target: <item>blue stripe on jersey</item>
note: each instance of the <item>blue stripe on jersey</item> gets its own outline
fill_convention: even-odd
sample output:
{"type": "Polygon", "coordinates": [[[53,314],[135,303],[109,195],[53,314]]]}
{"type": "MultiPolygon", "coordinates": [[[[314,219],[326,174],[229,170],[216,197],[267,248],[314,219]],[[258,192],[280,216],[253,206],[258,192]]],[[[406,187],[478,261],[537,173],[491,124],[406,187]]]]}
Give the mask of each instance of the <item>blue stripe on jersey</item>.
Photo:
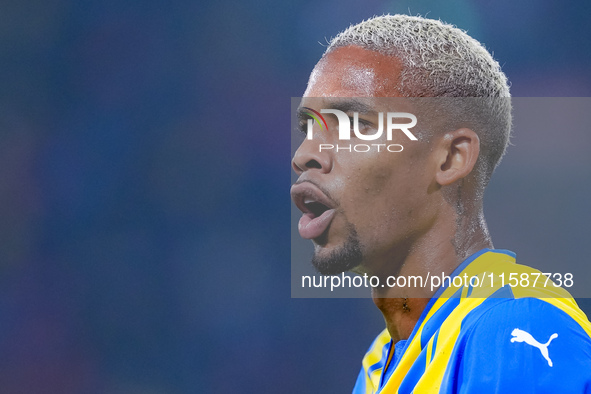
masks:
{"type": "Polygon", "coordinates": [[[407,340],[401,340],[395,344],[394,349],[394,353],[391,360],[390,365],[387,369],[382,375],[380,382],[380,390],[384,384],[389,378],[392,374],[395,369],[394,367],[389,367],[392,365],[396,365],[401,358],[404,352],[406,346],[407,340]]]}
{"type": "Polygon", "coordinates": [[[382,350],[382,356],[380,360],[368,368],[367,372],[368,376],[370,376],[371,378],[372,373],[378,369],[383,368],[384,366],[385,360],[387,360],[391,342],[386,344],[385,344],[382,350]]]}
{"type": "MultiPolygon", "coordinates": [[[[460,302],[460,297],[455,297],[453,298],[449,298],[429,319],[425,324],[422,331],[421,336],[421,348],[425,347],[432,336],[439,328],[445,319],[447,319],[449,315],[457,306],[460,302]]],[[[460,290],[455,294],[461,293],[461,288],[460,290]]]]}
{"type": "MultiPolygon", "coordinates": [[[[437,340],[439,335],[439,331],[436,331],[433,337],[432,354],[433,355],[434,355],[436,351],[437,347],[437,340]]],[[[433,356],[432,356],[431,360],[428,362],[430,362],[433,360],[433,356]]]]}
{"type": "Polygon", "coordinates": [[[427,352],[425,348],[419,355],[416,359],[412,366],[402,381],[398,390],[398,394],[411,394],[418,381],[423,375],[425,371],[426,365],[426,356],[427,352]]]}

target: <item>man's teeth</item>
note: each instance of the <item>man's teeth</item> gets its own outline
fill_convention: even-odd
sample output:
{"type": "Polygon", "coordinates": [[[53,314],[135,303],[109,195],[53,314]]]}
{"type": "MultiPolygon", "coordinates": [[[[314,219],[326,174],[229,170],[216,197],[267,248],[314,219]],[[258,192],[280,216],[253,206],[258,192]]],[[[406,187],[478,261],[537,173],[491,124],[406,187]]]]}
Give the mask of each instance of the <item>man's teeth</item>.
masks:
{"type": "Polygon", "coordinates": [[[316,201],[312,199],[308,198],[307,198],[304,200],[304,204],[315,203],[316,201]]]}

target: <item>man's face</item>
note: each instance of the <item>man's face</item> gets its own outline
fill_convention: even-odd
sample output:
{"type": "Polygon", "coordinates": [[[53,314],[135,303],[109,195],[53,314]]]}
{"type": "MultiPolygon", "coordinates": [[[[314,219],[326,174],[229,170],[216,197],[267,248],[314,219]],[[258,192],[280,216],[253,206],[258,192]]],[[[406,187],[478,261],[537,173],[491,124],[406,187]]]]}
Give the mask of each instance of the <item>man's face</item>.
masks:
{"type": "MultiPolygon", "coordinates": [[[[293,158],[292,167],[299,177],[292,189],[292,196],[297,206],[305,213],[299,223],[301,237],[312,239],[315,246],[313,263],[322,274],[335,274],[361,266],[357,271],[368,270],[374,273],[384,272],[385,268],[398,270],[391,264],[406,254],[414,238],[424,234],[433,222],[436,214],[431,199],[435,185],[432,177],[435,161],[429,159],[429,145],[423,141],[411,141],[401,132],[393,134],[393,140],[387,142],[385,133],[376,141],[362,141],[352,133],[350,141],[338,141],[338,119],[332,115],[325,115],[329,130],[323,132],[315,123],[313,139],[303,141],[293,158]],[[398,153],[374,149],[368,152],[356,152],[328,150],[319,151],[319,144],[343,145],[366,144],[401,144],[405,149],[398,153]]],[[[400,97],[397,87],[400,65],[398,59],[353,46],[335,49],[323,58],[313,71],[301,105],[317,111],[334,108],[341,103],[369,102],[373,111],[359,112],[360,127],[366,127],[367,134],[374,134],[378,124],[378,112],[413,112],[411,107],[388,109],[384,97],[400,97]]],[[[359,110],[354,109],[347,114],[351,116],[359,110]]]]}

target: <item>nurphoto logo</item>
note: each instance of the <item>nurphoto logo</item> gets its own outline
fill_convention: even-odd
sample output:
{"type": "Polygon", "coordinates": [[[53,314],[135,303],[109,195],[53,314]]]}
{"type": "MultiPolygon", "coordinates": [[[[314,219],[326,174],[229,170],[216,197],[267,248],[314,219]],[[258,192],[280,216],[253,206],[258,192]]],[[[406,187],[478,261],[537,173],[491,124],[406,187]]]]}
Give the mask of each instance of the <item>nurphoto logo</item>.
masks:
{"type": "MultiPolygon", "coordinates": [[[[322,114],[332,114],[336,116],[338,120],[338,137],[339,141],[347,141],[351,140],[351,128],[356,138],[360,140],[367,141],[374,141],[382,137],[385,129],[387,141],[392,141],[392,136],[396,130],[402,131],[412,142],[418,140],[416,136],[409,130],[417,124],[417,117],[411,113],[397,112],[378,113],[378,126],[376,132],[372,134],[367,134],[360,131],[359,120],[359,113],[354,111],[352,118],[343,111],[335,109],[321,109],[320,112],[308,107],[301,107],[302,113],[309,116],[307,123],[306,137],[309,141],[313,139],[313,126],[315,121],[323,132],[328,130],[328,124],[322,114]],[[406,123],[399,123],[401,119],[407,119],[406,123]],[[384,123],[384,116],[386,120],[384,123]]],[[[351,144],[347,145],[331,144],[319,144],[319,151],[333,150],[337,152],[342,151],[368,152],[372,150],[394,152],[401,152],[404,147],[400,144],[383,144],[374,143],[372,144],[351,144]]]]}

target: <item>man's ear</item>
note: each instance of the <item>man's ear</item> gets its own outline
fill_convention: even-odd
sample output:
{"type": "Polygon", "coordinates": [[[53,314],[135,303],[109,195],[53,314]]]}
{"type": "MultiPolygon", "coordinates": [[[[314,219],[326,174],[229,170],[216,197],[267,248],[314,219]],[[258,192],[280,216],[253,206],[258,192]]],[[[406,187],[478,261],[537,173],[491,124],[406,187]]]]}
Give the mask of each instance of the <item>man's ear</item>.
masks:
{"type": "Polygon", "coordinates": [[[438,158],[439,162],[435,178],[436,182],[442,186],[449,185],[460,179],[465,177],[472,171],[479,156],[480,148],[480,141],[478,136],[473,130],[466,128],[462,128],[446,133],[440,141],[438,148],[439,152],[438,158]]]}

